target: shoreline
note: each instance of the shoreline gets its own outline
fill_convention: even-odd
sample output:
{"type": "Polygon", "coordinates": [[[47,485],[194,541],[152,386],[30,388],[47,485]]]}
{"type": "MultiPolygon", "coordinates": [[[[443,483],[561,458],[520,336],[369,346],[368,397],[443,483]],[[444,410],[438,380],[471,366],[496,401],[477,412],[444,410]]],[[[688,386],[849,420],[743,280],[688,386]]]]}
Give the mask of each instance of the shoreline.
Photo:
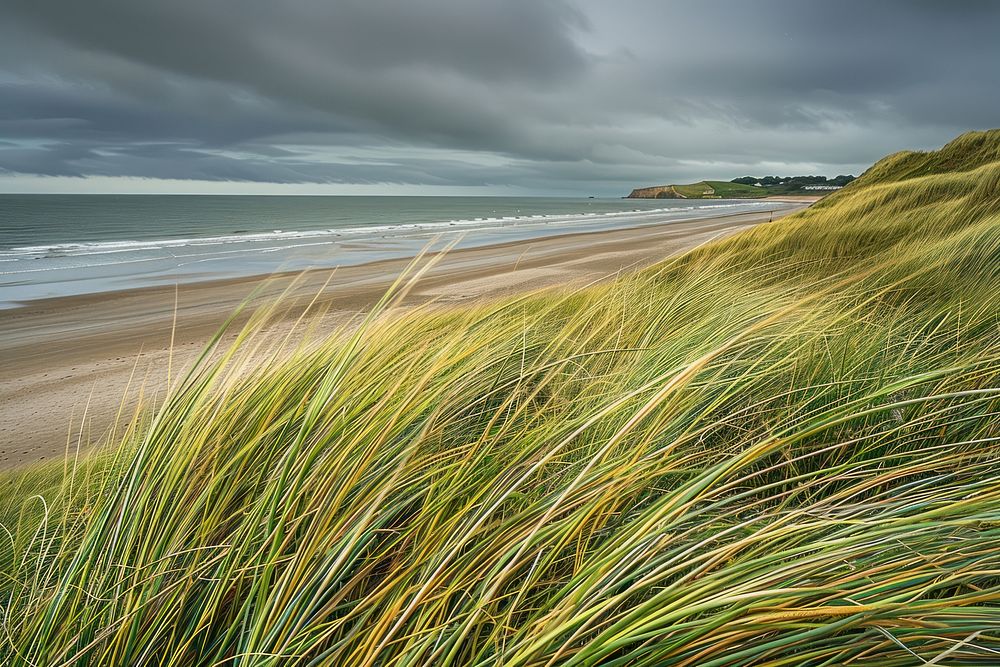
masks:
{"type": "MultiPolygon", "coordinates": [[[[91,302],[95,300],[119,298],[124,295],[146,293],[154,294],[166,290],[173,292],[177,286],[181,289],[242,284],[255,284],[269,278],[280,278],[360,267],[378,266],[389,263],[408,263],[415,255],[408,254],[404,256],[367,260],[350,264],[301,270],[284,270],[227,277],[213,277],[183,282],[87,292],[77,294],[41,297],[33,299],[11,301],[17,305],[12,308],[0,309],[0,314],[16,316],[32,309],[45,310],[62,306],[72,306],[76,302],[91,302]]],[[[730,213],[629,226],[615,229],[602,229],[545,234],[530,238],[471,245],[452,250],[450,254],[457,254],[475,250],[502,249],[513,246],[524,246],[557,238],[570,238],[624,232],[633,232],[644,229],[656,229],[670,225],[683,225],[750,216],[769,216],[773,213],[775,219],[802,209],[789,209],[730,213]]],[[[815,202],[818,198],[801,199],[767,198],[776,203],[793,204],[803,207],[815,202]]],[[[437,255],[439,251],[427,252],[427,256],[437,255]]]]}
{"type": "Polygon", "coordinates": [[[270,233],[151,240],[78,242],[13,248],[11,252],[44,252],[44,256],[18,255],[11,259],[0,250],[0,262],[13,262],[13,269],[0,277],[0,313],[15,311],[54,299],[95,296],[138,289],[226,281],[256,280],[260,277],[367,264],[416,256],[432,242],[457,240],[456,250],[538,240],[543,238],[685,222],[756,212],[763,206],[775,211],[801,202],[756,202],[756,208],[729,203],[721,208],[739,207],[738,212],[711,211],[712,205],[704,209],[643,209],[587,214],[555,215],[552,220],[538,221],[535,216],[518,223],[499,218],[475,228],[452,227],[457,223],[420,223],[371,227],[356,237],[348,233],[349,228],[290,231],[274,230],[273,234],[286,235],[285,241],[263,239],[270,233]],[[114,259],[76,266],[50,266],[26,261],[24,257],[36,260],[59,256],[65,249],[92,247],[98,255],[111,254],[114,259]],[[165,256],[133,256],[132,246],[156,248],[173,258],[164,267],[165,256]],[[193,270],[205,261],[215,268],[193,270]],[[133,267],[133,273],[121,273],[122,267],[133,267]],[[29,277],[24,280],[14,280],[21,274],[29,277]],[[255,251],[253,244],[265,243],[255,251]],[[436,226],[435,231],[420,226],[436,226]],[[182,248],[174,252],[163,248],[182,248]]]}
{"type": "MultiPolygon", "coordinates": [[[[0,470],[63,456],[67,448],[100,439],[120,405],[135,406],[138,388],[125,392],[132,371],[148,397],[164,387],[172,337],[174,368],[180,368],[199,352],[212,334],[255,287],[260,290],[240,319],[245,319],[255,307],[269,302],[298,280],[284,302],[290,312],[286,324],[330,281],[317,300],[318,309],[325,312],[317,328],[320,333],[359,315],[376,302],[413,258],[381,260],[339,268],[246,277],[42,299],[3,312],[0,322],[0,356],[6,361],[0,369],[0,470]],[[86,408],[86,424],[78,423],[86,408]],[[176,327],[173,331],[176,298],[176,327]]],[[[423,277],[402,305],[406,307],[427,303],[458,304],[497,298],[548,287],[581,285],[654,263],[705,242],[768,221],[770,212],[751,212],[613,230],[572,233],[452,250],[423,277]]],[[[803,209],[809,202],[797,202],[802,205],[772,214],[775,219],[803,209]]]]}
{"type": "Polygon", "coordinates": [[[354,209],[326,198],[310,198],[310,205],[283,210],[288,204],[256,206],[244,196],[228,207],[211,198],[201,205],[164,203],[165,211],[180,223],[128,230],[122,220],[154,215],[148,197],[123,203],[94,205],[94,200],[68,201],[62,208],[48,204],[30,215],[52,214],[52,230],[45,220],[35,220],[41,229],[36,239],[28,235],[16,214],[11,232],[5,234],[0,254],[0,312],[44,299],[119,291],[126,289],[210,281],[361,264],[416,255],[432,240],[458,238],[458,249],[564,234],[611,230],[669,221],[678,222],[730,213],[786,208],[788,202],[728,201],[665,205],[655,202],[629,206],[573,202],[533,204],[517,199],[502,199],[497,204],[469,203],[459,197],[450,208],[443,203],[394,205],[369,203],[354,209]],[[68,223],[67,207],[80,206],[79,231],[64,229],[68,223]],[[238,215],[248,216],[254,223],[241,224],[238,215]],[[204,227],[189,221],[204,218],[204,227]]]}

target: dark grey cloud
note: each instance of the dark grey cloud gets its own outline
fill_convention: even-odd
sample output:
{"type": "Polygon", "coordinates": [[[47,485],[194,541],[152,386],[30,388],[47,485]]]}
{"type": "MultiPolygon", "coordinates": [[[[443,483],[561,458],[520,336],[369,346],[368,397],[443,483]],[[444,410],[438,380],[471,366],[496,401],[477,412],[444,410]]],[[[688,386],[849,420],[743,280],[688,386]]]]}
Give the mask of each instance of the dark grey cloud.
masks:
{"type": "Polygon", "coordinates": [[[278,3],[265,0],[0,0],[0,177],[23,174],[252,182],[512,187],[526,191],[616,194],[634,184],[807,170],[831,174],[857,170],[888,151],[939,144],[963,130],[1000,125],[1000,39],[1000,3],[983,1],[807,2],[789,0],[692,2],[568,0],[290,0],[278,3]]]}

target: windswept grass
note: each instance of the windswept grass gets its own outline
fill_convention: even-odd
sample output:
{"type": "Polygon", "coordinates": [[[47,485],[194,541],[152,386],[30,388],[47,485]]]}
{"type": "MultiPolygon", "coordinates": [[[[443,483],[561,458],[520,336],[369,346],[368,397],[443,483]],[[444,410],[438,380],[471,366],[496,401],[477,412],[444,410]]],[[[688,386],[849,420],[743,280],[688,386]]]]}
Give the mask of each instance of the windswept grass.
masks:
{"type": "Polygon", "coordinates": [[[64,476],[52,467],[9,482],[0,563],[3,618],[0,652],[10,665],[846,665],[1000,665],[1000,659],[1000,163],[967,170],[849,187],[813,209],[612,282],[575,292],[547,292],[462,310],[425,310],[389,318],[379,307],[361,326],[272,355],[256,336],[265,312],[221,358],[199,364],[152,419],[122,428],[118,445],[64,476]]]}
{"type": "Polygon", "coordinates": [[[930,152],[902,151],[885,157],[868,170],[854,187],[861,187],[883,182],[896,181],[936,174],[966,171],[988,164],[1000,161],[1000,128],[984,131],[972,131],[961,135],[939,150],[930,152]]]}

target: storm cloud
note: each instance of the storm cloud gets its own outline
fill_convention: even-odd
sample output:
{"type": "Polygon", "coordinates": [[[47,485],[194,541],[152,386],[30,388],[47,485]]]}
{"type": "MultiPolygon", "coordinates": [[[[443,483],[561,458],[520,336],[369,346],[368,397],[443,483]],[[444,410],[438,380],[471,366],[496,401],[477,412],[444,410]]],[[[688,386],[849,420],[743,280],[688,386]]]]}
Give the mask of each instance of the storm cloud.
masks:
{"type": "Polygon", "coordinates": [[[57,190],[72,182],[105,190],[143,178],[146,189],[176,189],[186,181],[222,191],[234,184],[312,184],[317,192],[391,191],[405,186],[408,191],[618,195],[636,185],[770,173],[857,173],[886,152],[933,147],[964,131],[1000,125],[1000,3],[984,1],[814,2],[523,0],[470,1],[308,0],[0,0],[0,189],[11,191],[23,186],[57,190]]]}

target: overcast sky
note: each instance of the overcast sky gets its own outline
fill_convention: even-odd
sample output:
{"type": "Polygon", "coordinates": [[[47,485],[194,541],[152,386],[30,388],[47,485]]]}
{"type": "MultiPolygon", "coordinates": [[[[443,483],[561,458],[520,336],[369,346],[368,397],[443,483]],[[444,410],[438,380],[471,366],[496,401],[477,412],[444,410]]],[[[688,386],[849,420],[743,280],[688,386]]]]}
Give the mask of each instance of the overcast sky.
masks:
{"type": "Polygon", "coordinates": [[[1000,126],[1000,1],[827,1],[367,0],[0,0],[0,191],[620,195],[640,185],[771,174],[857,174],[878,157],[900,149],[936,147],[962,131],[1000,126]]]}

